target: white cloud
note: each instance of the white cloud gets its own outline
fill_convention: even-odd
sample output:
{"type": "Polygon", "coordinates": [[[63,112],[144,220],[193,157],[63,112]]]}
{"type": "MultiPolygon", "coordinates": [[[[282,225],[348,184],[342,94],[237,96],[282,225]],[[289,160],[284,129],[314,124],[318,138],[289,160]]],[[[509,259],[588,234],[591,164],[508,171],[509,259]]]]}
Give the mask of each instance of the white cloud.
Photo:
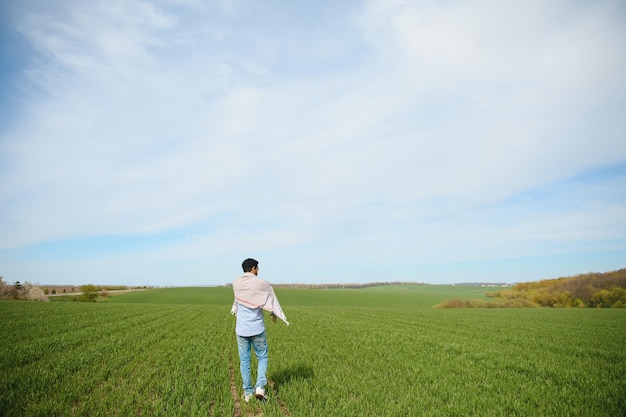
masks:
{"type": "Polygon", "coordinates": [[[195,237],[164,246],[174,259],[187,259],[231,253],[243,244],[271,253],[301,247],[332,264],[336,254],[370,261],[386,248],[383,259],[467,259],[536,253],[546,240],[569,250],[571,241],[623,240],[623,199],[603,205],[610,191],[590,194],[589,204],[579,210],[568,210],[568,203],[581,201],[571,192],[535,211],[529,202],[509,204],[510,198],[603,166],[623,163],[626,158],[623,99],[626,85],[623,18],[617,2],[601,2],[593,4],[526,2],[513,5],[481,1],[443,3],[370,1],[344,12],[343,26],[331,11],[310,17],[321,22],[289,20],[296,11],[242,2],[211,3],[179,2],[58,2],[47,7],[34,1],[14,12],[20,28],[37,51],[26,71],[30,88],[22,109],[23,123],[0,138],[0,155],[12,164],[2,172],[0,246],[8,248],[41,242],[103,235],[162,234],[174,230],[192,230],[195,237]],[[302,24],[335,29],[331,34],[300,35],[302,24]],[[307,59],[306,51],[292,52],[298,43],[315,46],[307,59]],[[293,25],[294,39],[283,38],[289,29],[293,25]]]}

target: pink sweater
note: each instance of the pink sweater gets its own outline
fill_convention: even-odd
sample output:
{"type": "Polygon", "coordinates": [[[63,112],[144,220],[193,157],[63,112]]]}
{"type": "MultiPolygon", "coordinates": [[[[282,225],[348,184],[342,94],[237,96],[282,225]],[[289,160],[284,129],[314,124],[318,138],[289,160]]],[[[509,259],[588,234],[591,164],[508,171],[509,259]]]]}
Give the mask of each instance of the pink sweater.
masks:
{"type": "Polygon", "coordinates": [[[259,278],[253,274],[248,272],[233,281],[234,302],[231,309],[231,314],[237,314],[237,304],[241,304],[250,308],[261,308],[272,313],[288,325],[289,324],[271,285],[266,281],[259,278]]]}

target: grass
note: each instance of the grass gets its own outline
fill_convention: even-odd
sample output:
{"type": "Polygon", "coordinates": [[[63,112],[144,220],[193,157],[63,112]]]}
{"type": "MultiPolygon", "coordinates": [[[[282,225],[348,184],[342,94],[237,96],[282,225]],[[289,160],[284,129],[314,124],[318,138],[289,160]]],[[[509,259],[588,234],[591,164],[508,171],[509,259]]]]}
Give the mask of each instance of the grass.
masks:
{"type": "Polygon", "coordinates": [[[269,376],[273,385],[267,405],[241,403],[241,385],[236,347],[233,342],[234,318],[228,314],[233,297],[231,288],[176,288],[131,292],[100,303],[64,303],[0,302],[0,416],[142,415],[157,416],[285,416],[470,416],[621,416],[626,408],[626,309],[432,309],[446,298],[478,298],[483,296],[481,287],[405,285],[347,290],[275,289],[292,326],[266,321],[270,352],[269,376]]]}
{"type": "Polygon", "coordinates": [[[618,336],[614,332],[624,324],[625,314],[607,310],[591,312],[567,310],[435,310],[347,308],[342,310],[297,308],[292,319],[295,323],[307,322],[306,328],[270,328],[275,348],[281,351],[280,363],[288,370],[309,367],[312,378],[290,381],[281,391],[283,397],[298,399],[291,406],[293,415],[325,415],[332,403],[333,415],[388,416],[400,415],[565,416],[619,415],[625,406],[623,334],[618,336]]]}
{"type": "Polygon", "coordinates": [[[126,304],[131,303],[145,304],[206,305],[231,305],[233,301],[233,296],[232,289],[227,287],[179,287],[177,288],[164,288],[134,291],[107,299],[106,303],[122,303],[126,304]]]}

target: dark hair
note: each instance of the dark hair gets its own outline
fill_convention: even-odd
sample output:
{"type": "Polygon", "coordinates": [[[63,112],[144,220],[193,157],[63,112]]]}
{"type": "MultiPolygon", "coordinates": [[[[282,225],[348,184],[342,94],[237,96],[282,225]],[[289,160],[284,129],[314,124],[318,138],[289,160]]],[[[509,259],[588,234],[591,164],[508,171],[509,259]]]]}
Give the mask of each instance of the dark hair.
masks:
{"type": "Polygon", "coordinates": [[[257,260],[250,258],[248,258],[243,261],[242,266],[244,272],[249,272],[251,271],[254,266],[255,268],[258,264],[258,261],[255,261],[257,260]]]}

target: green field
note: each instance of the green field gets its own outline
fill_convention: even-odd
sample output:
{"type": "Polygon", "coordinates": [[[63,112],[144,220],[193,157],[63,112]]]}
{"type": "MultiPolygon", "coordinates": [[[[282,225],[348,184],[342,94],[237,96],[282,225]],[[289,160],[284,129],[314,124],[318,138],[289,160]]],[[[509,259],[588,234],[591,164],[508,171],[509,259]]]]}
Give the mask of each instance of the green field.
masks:
{"type": "Polygon", "coordinates": [[[433,305],[450,298],[482,298],[484,290],[478,287],[413,285],[330,290],[277,288],[276,292],[292,326],[266,321],[270,352],[270,402],[243,404],[234,333],[234,318],[228,314],[233,295],[229,288],[175,288],[133,292],[113,297],[104,303],[74,303],[0,302],[0,416],[454,416],[626,416],[626,309],[432,309],[433,305]]]}

